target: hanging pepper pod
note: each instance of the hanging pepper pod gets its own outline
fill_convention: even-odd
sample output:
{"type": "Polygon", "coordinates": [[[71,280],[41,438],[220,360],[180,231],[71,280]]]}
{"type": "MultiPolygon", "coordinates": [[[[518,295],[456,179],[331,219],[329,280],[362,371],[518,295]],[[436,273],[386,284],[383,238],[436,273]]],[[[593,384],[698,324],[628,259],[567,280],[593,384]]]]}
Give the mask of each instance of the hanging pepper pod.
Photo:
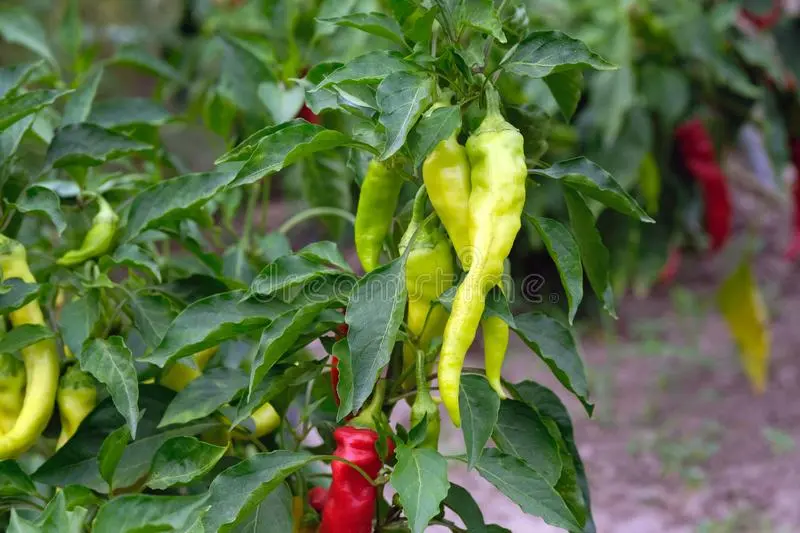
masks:
{"type": "Polygon", "coordinates": [[[75,433],[81,423],[92,411],[97,403],[96,383],[93,377],[80,369],[78,365],[71,365],[60,379],[57,394],[57,400],[62,428],[57,443],[57,449],[62,447],[75,433]]]}
{"type": "Polygon", "coordinates": [[[365,271],[369,272],[378,267],[383,243],[389,232],[397,205],[404,178],[395,170],[374,158],[370,163],[362,185],[357,208],[355,223],[355,244],[357,254],[365,271]]]}
{"type": "Polygon", "coordinates": [[[0,436],[12,429],[18,417],[24,403],[26,377],[24,364],[12,354],[2,353],[0,357],[0,436]]]}
{"type": "Polygon", "coordinates": [[[67,251],[62,257],[57,260],[57,264],[64,266],[73,266],[84,262],[89,259],[103,255],[110,249],[118,226],[119,218],[107,201],[100,196],[96,197],[99,207],[99,211],[92,220],[92,224],[79,249],[67,251]]]}
{"type": "Polygon", "coordinates": [[[421,350],[417,350],[416,375],[417,390],[411,410],[410,423],[412,428],[421,423],[423,419],[427,419],[427,424],[425,437],[421,445],[423,447],[438,450],[438,446],[440,433],[440,415],[439,408],[430,394],[425,369],[425,353],[421,350]]]}

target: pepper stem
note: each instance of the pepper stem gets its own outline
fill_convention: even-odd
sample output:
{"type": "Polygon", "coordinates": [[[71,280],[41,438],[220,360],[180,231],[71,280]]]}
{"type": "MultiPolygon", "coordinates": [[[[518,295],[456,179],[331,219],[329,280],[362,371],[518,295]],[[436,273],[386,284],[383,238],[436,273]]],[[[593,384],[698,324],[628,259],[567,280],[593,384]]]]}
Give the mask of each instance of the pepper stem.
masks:
{"type": "Polygon", "coordinates": [[[416,374],[417,390],[418,394],[427,393],[428,389],[427,377],[425,367],[425,351],[418,349],[416,351],[416,374]]]}
{"type": "Polygon", "coordinates": [[[487,118],[499,118],[504,121],[504,119],[501,112],[500,97],[498,92],[494,86],[488,83],[486,89],[487,114],[487,118]]]}
{"type": "Polygon", "coordinates": [[[386,383],[384,379],[379,379],[369,403],[360,411],[358,415],[351,420],[351,425],[356,426],[364,427],[372,429],[376,429],[375,419],[383,414],[382,410],[385,397],[386,383]]]}
{"type": "Polygon", "coordinates": [[[402,237],[398,247],[399,252],[402,256],[414,235],[422,224],[425,216],[425,211],[428,197],[426,191],[426,187],[423,183],[416,193],[412,209],[412,216],[408,226],[402,237]]]}

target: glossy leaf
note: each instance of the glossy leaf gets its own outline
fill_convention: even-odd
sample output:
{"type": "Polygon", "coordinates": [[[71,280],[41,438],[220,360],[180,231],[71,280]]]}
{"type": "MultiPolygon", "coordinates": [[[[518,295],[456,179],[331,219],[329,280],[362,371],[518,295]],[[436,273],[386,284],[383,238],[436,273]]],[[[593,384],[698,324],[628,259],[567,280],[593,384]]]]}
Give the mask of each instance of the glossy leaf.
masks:
{"type": "Polygon", "coordinates": [[[582,403],[588,414],[592,414],[593,406],[588,400],[588,388],[583,361],[580,356],[574,339],[570,330],[553,318],[541,313],[528,313],[515,317],[516,326],[512,328],[515,332],[547,365],[562,385],[575,394],[582,403]]]}
{"type": "Polygon", "coordinates": [[[7,97],[0,101],[0,132],[4,131],[10,126],[29,115],[37,112],[42,109],[51,105],[59,98],[71,91],[45,90],[36,90],[29,92],[20,94],[13,96],[7,97]]]}
{"type": "Polygon", "coordinates": [[[102,66],[91,71],[74,92],[70,96],[64,108],[64,112],[61,123],[61,127],[73,124],[78,124],[86,121],[91,111],[98,87],[104,73],[102,66]]]}
{"type": "Polygon", "coordinates": [[[50,64],[56,66],[57,62],[48,44],[45,30],[41,25],[28,11],[22,9],[4,8],[0,10],[0,35],[5,41],[22,46],[35,53],[44,59],[48,60],[50,64]]]}
{"type": "Polygon", "coordinates": [[[132,438],[136,438],[139,413],[138,406],[139,392],[137,376],[133,361],[133,357],[122,337],[114,336],[107,339],[93,339],[77,356],[81,364],[81,369],[93,375],[97,380],[106,385],[119,412],[124,416],[131,431],[132,438]]]}
{"type": "Polygon", "coordinates": [[[52,142],[49,146],[45,162],[45,169],[58,168],[70,166],[98,166],[108,161],[134,154],[140,154],[152,150],[152,146],[133,139],[125,135],[88,123],[66,125],[57,130],[52,142]]]}
{"type": "Polygon", "coordinates": [[[179,391],[167,408],[160,422],[159,427],[188,422],[203,418],[213,413],[221,406],[229,402],[246,387],[248,382],[246,374],[239,369],[219,368],[214,368],[207,371],[189,383],[185,389],[179,391]]]}
{"type": "Polygon", "coordinates": [[[131,433],[128,426],[122,426],[114,431],[107,437],[105,438],[98,454],[98,465],[100,473],[103,478],[109,485],[109,490],[113,489],[113,478],[117,468],[123,456],[125,450],[131,439],[131,433]]]}
{"type": "Polygon", "coordinates": [[[161,294],[148,294],[136,293],[130,296],[128,303],[133,315],[134,324],[148,346],[154,348],[160,343],[170,324],[178,314],[169,298],[161,294]]]}
{"type": "Polygon", "coordinates": [[[96,334],[101,325],[102,313],[100,299],[98,291],[92,290],[85,294],[66,303],[63,307],[58,317],[59,328],[63,341],[73,354],[80,354],[83,350],[85,342],[96,334]]]}
{"type": "Polygon", "coordinates": [[[472,469],[477,463],[480,458],[496,424],[500,405],[500,399],[497,394],[489,385],[485,377],[473,374],[463,374],[459,394],[459,405],[462,421],[462,430],[466,449],[468,469],[472,469]]]}
{"type": "Polygon", "coordinates": [[[451,483],[446,497],[444,501],[444,505],[449,508],[459,516],[467,529],[471,533],[487,533],[488,530],[480,507],[468,490],[454,483],[451,483]]]}
{"type": "Polygon", "coordinates": [[[386,130],[386,144],[379,158],[386,159],[396,153],[405,143],[407,135],[424,111],[432,102],[434,86],[432,79],[428,76],[421,74],[405,72],[397,72],[387,76],[379,85],[377,91],[377,104],[380,111],[379,120],[386,130]]]}
{"type": "Polygon", "coordinates": [[[332,23],[339,26],[355,28],[368,33],[387,39],[400,45],[405,46],[402,36],[402,31],[395,19],[379,12],[373,12],[369,13],[354,13],[339,17],[317,19],[318,21],[332,23]]]}
{"type": "Polygon", "coordinates": [[[180,496],[161,496],[138,494],[128,494],[111,499],[100,508],[94,523],[93,533],[136,533],[146,531],[185,531],[201,516],[207,511],[206,499],[205,495],[180,496]]]}
{"type": "Polygon", "coordinates": [[[535,410],[522,402],[514,400],[505,400],[501,403],[496,425],[493,434],[493,439],[500,450],[507,454],[520,458],[531,468],[539,474],[550,484],[554,486],[558,482],[562,469],[557,442],[550,434],[543,420],[535,410]]]}
{"type": "Polygon", "coordinates": [[[584,80],[582,71],[578,70],[569,70],[562,72],[555,72],[544,77],[544,81],[558,104],[562,114],[567,120],[571,119],[575,112],[580,101],[584,80]]]}
{"type": "Polygon", "coordinates": [[[0,133],[0,161],[8,161],[17,151],[21,143],[23,138],[34,122],[36,115],[28,115],[28,116],[14,123],[0,133]]]}
{"type": "Polygon", "coordinates": [[[109,64],[131,66],[167,80],[181,82],[181,75],[168,63],[152,55],[144,49],[128,46],[117,50],[112,57],[108,60],[109,64]]]}
{"type": "Polygon", "coordinates": [[[13,460],[5,460],[0,463],[0,498],[24,497],[29,496],[37,496],[38,492],[30,477],[22,470],[17,462],[13,460]]]}
{"type": "Polygon", "coordinates": [[[13,204],[21,213],[44,213],[54,225],[58,233],[61,235],[66,228],[66,222],[60,206],[60,199],[54,192],[44,186],[34,185],[26,188],[15,201],[13,204]]]}
{"type": "Polygon", "coordinates": [[[186,484],[208,473],[224,455],[227,449],[223,446],[216,446],[188,436],[180,436],[169,440],[162,444],[154,458],[150,476],[147,482],[148,487],[158,490],[164,490],[176,484],[186,484]]]}
{"type": "Polygon", "coordinates": [[[150,252],[138,245],[132,244],[125,244],[116,248],[111,256],[103,256],[100,261],[100,265],[102,269],[107,270],[113,266],[122,266],[143,271],[151,275],[157,282],[161,283],[161,276],[160,267],[150,252]]]}
{"type": "Polygon", "coordinates": [[[440,504],[447,495],[450,484],[448,480],[447,467],[447,462],[444,457],[435,450],[423,448],[413,448],[402,446],[397,449],[397,462],[391,476],[392,487],[396,490],[403,508],[404,515],[408,518],[412,533],[422,533],[427,527],[431,519],[439,513],[440,504]]]}
{"type": "Polygon", "coordinates": [[[146,125],[153,126],[160,126],[170,121],[173,117],[162,105],[150,99],[144,98],[127,98],[123,99],[114,99],[98,102],[94,105],[90,114],[86,121],[110,129],[125,127],[146,125]]]}
{"type": "Polygon", "coordinates": [[[408,147],[414,162],[414,167],[419,167],[425,159],[441,141],[445,140],[461,129],[461,114],[459,106],[445,106],[436,109],[422,117],[410,132],[408,136],[408,147]]]}
{"type": "Polygon", "coordinates": [[[11,278],[9,279],[4,279],[0,288],[0,314],[5,315],[20,308],[38,297],[41,286],[35,283],[25,283],[19,278],[11,278]]]}
{"type": "Polygon", "coordinates": [[[414,65],[403,60],[401,54],[391,51],[381,50],[367,53],[355,58],[323,79],[312,91],[317,91],[328,86],[345,82],[372,83],[379,82],[392,73],[403,71],[410,71],[415,69],[414,65]]]}
{"type": "Polygon", "coordinates": [[[0,353],[13,353],[33,344],[53,338],[54,334],[51,329],[43,325],[35,324],[24,324],[13,328],[0,338],[0,353]]]}
{"type": "Polygon", "coordinates": [[[0,68],[0,101],[8,95],[21,87],[33,73],[43,66],[43,61],[39,60],[33,62],[17,64],[0,68]]]}
{"type": "Polygon", "coordinates": [[[268,265],[258,274],[251,284],[248,296],[257,296],[262,299],[275,295],[284,299],[286,290],[327,275],[340,274],[340,270],[322,262],[317,259],[298,254],[281,257],[268,265]]]}
{"type": "Polygon", "coordinates": [[[461,22],[467,26],[474,28],[489,34],[495,39],[501,43],[506,43],[506,37],[503,31],[503,26],[494,4],[493,0],[462,0],[460,7],[461,9],[461,22]]]}
{"type": "Polygon", "coordinates": [[[616,68],[597,54],[588,49],[584,43],[559,31],[545,30],[533,32],[526,37],[504,57],[501,63],[501,67],[508,72],[519,75],[537,78],[541,78],[551,74],[576,69],[592,68],[598,70],[610,70],[616,68]]]}

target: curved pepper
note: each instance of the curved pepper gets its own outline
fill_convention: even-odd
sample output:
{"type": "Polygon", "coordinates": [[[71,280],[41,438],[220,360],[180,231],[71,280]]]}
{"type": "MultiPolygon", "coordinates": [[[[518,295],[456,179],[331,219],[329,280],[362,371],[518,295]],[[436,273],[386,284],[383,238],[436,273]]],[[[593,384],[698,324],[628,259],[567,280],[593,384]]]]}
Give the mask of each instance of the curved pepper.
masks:
{"type": "Polygon", "coordinates": [[[22,408],[24,397],[24,393],[26,378],[24,364],[11,354],[4,353],[0,355],[0,435],[4,434],[12,429],[22,408]]]}
{"type": "MultiPolygon", "coordinates": [[[[406,262],[406,281],[408,293],[407,321],[408,332],[416,342],[406,342],[403,348],[404,372],[416,364],[416,354],[417,348],[427,351],[432,340],[442,335],[447,319],[447,311],[435,301],[455,282],[454,258],[450,244],[435,217],[428,220],[420,225],[419,219],[424,218],[425,195],[423,189],[415,202],[415,213],[403,239],[406,243],[401,242],[401,248],[408,244],[411,238],[415,234],[406,262]]],[[[408,389],[413,386],[414,377],[412,373],[405,384],[408,389]]]]}
{"type": "Polygon", "coordinates": [[[441,425],[439,408],[431,396],[429,391],[427,379],[427,374],[424,370],[425,362],[425,354],[422,350],[418,350],[416,356],[416,380],[417,390],[414,401],[412,405],[410,419],[411,429],[420,423],[427,417],[427,424],[425,436],[421,446],[424,447],[438,450],[438,445],[441,425]]]}
{"type": "Polygon", "coordinates": [[[60,380],[57,395],[57,400],[62,428],[57,443],[57,449],[62,447],[75,433],[81,423],[95,407],[97,403],[97,395],[95,381],[88,373],[84,372],[76,365],[71,365],[60,380]]]}
{"type": "Polygon", "coordinates": [[[482,327],[484,346],[484,356],[486,377],[490,385],[497,393],[501,398],[505,399],[506,395],[503,389],[501,381],[501,374],[502,368],[506,355],[510,337],[510,329],[507,323],[497,316],[490,316],[482,321],[482,327]]]}
{"type": "MultiPolygon", "coordinates": [[[[373,533],[373,522],[376,512],[377,488],[349,465],[335,460],[331,465],[332,473],[332,480],[322,513],[322,518],[319,533],[373,533]]],[[[377,477],[383,463],[375,447],[379,437],[375,430],[345,426],[336,429],[333,436],[337,446],[333,454],[349,461],[360,467],[373,481],[377,477]]],[[[393,441],[389,440],[390,456],[394,449],[393,441]]]]}
{"type": "Polygon", "coordinates": [[[232,432],[232,436],[236,439],[241,440],[248,440],[252,438],[260,438],[274,431],[280,426],[281,420],[278,413],[270,403],[266,403],[253,412],[250,416],[254,424],[254,428],[252,432],[245,433],[238,430],[232,432]]]}
{"type": "Polygon", "coordinates": [[[472,169],[471,178],[472,189],[469,205],[471,250],[473,255],[469,272],[457,291],[450,316],[445,329],[439,364],[438,380],[442,399],[455,425],[460,427],[459,394],[461,370],[468,349],[473,341],[485,307],[485,298],[489,290],[502,281],[505,259],[510,252],[521,225],[521,216],[525,201],[525,190],[527,171],[524,153],[524,139],[517,129],[505,120],[500,112],[499,94],[491,86],[487,92],[488,111],[485,119],[467,142],[467,151],[472,169]]]}
{"type": "Polygon", "coordinates": [[[378,267],[383,243],[389,232],[403,183],[403,179],[398,172],[388,167],[383,163],[374,159],[370,163],[362,185],[356,214],[355,227],[355,244],[357,254],[365,271],[369,272],[378,267]]]}
{"type": "MultiPolygon", "coordinates": [[[[24,452],[32,446],[46,426],[53,412],[59,373],[59,362],[55,342],[51,339],[47,339],[21,349],[26,375],[26,393],[22,408],[14,426],[0,438],[0,460],[14,457],[24,452]]],[[[21,244],[0,234],[0,265],[5,279],[19,278],[28,283],[35,283],[35,279],[28,266],[25,249],[21,244]]],[[[32,301],[21,308],[8,314],[13,327],[29,324],[46,325],[38,301],[32,301]]]]}
{"type": "Polygon", "coordinates": [[[211,358],[218,350],[218,345],[196,353],[192,356],[196,367],[193,367],[180,361],[175,363],[163,373],[159,381],[161,385],[177,392],[182,390],[201,375],[203,370],[211,358]]]}
{"type": "Polygon", "coordinates": [[[96,196],[100,209],[93,219],[92,224],[79,249],[66,252],[61,258],[57,260],[57,264],[65,266],[72,266],[102,255],[110,249],[117,229],[119,218],[110,205],[102,197],[96,196]]]}

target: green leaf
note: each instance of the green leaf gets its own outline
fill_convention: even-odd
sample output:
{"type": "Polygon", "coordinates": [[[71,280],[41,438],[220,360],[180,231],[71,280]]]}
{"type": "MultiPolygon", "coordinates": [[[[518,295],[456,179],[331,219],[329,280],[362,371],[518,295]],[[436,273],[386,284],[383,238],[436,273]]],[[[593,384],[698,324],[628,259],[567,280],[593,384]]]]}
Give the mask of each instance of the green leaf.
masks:
{"type": "Polygon", "coordinates": [[[501,63],[501,68],[510,73],[535,78],[542,78],[551,74],[576,69],[592,68],[598,70],[613,70],[615,67],[597,54],[593,52],[582,42],[559,31],[545,30],[532,32],[506,54],[501,63]]]}
{"type": "MultiPolygon", "coordinates": [[[[231,186],[239,186],[253,183],[266,176],[273,174],[303,158],[315,153],[345,146],[358,147],[367,150],[373,150],[370,146],[355,140],[340,132],[309,123],[301,119],[295,119],[282,128],[260,139],[246,162],[237,175],[231,186]]],[[[222,161],[226,160],[224,155],[222,161]]]]}
{"type": "Polygon", "coordinates": [[[47,42],[45,30],[37,20],[27,11],[22,9],[4,8],[0,10],[0,36],[10,43],[17,44],[24,47],[45,59],[53,66],[57,66],[57,62],[47,42]]]}
{"type": "Polygon", "coordinates": [[[378,86],[376,98],[380,113],[379,120],[386,130],[386,144],[380,158],[384,160],[396,153],[404,145],[408,134],[426,108],[432,103],[434,84],[430,77],[422,74],[405,72],[396,72],[387,76],[378,86]]]}
{"type": "Polygon", "coordinates": [[[206,504],[211,506],[213,512],[206,514],[202,521],[206,531],[216,531],[223,533],[230,531],[258,505],[272,491],[282,484],[284,480],[314,460],[314,456],[302,452],[277,451],[255,455],[227,469],[215,478],[208,490],[206,504]]]}
{"type": "Polygon", "coordinates": [[[63,488],[63,491],[65,498],[68,511],[78,507],[90,508],[94,506],[98,506],[102,504],[104,500],[102,499],[88,488],[80,485],[68,485],[63,488]]]}
{"type": "Polygon", "coordinates": [[[450,484],[448,478],[447,462],[444,457],[435,450],[422,448],[412,448],[401,445],[397,450],[397,463],[391,475],[391,485],[398,493],[404,514],[407,518],[412,533],[423,533],[431,519],[439,513],[439,506],[447,495],[450,484]]]}
{"type": "Polygon", "coordinates": [[[339,421],[351,412],[360,408],[372,392],[380,370],[389,363],[391,353],[403,318],[407,296],[407,289],[405,283],[405,255],[370,272],[358,281],[351,295],[345,318],[349,328],[347,338],[349,346],[349,356],[344,366],[340,368],[340,375],[352,373],[342,379],[352,379],[352,396],[344,397],[340,386],[341,402],[338,413],[339,421]]]}
{"type": "Polygon", "coordinates": [[[82,123],[68,125],[58,129],[48,149],[45,162],[45,169],[58,168],[69,166],[98,166],[108,161],[134,154],[151,151],[153,147],[148,144],[140,142],[120,133],[114,132],[92,124],[82,123]]]}
{"type": "Polygon", "coordinates": [[[565,188],[564,193],[573,233],[578,245],[585,270],[591,286],[597,297],[611,316],[616,317],[614,298],[610,275],[610,258],[609,253],[603,242],[592,213],[581,194],[569,188],[565,188]]]}
{"type": "Polygon", "coordinates": [[[34,122],[36,115],[29,115],[13,124],[0,133],[0,161],[9,161],[16,152],[19,147],[24,136],[34,122]]]}
{"type": "Polygon", "coordinates": [[[517,334],[548,366],[562,385],[575,394],[582,403],[588,414],[591,415],[594,406],[588,401],[588,387],[583,362],[579,354],[575,341],[570,330],[553,318],[541,313],[528,313],[515,317],[516,326],[512,328],[517,334]]]}
{"type": "Polygon", "coordinates": [[[103,442],[98,455],[98,465],[101,476],[109,484],[109,490],[113,489],[113,480],[114,474],[123,456],[125,450],[131,439],[131,433],[128,426],[122,426],[112,432],[103,442]]]}
{"type": "Polygon", "coordinates": [[[294,119],[304,104],[304,90],[300,85],[296,85],[290,88],[285,87],[282,83],[276,82],[263,82],[258,85],[258,94],[264,106],[269,110],[270,114],[275,121],[279,123],[294,119]]]}
{"type": "Polygon", "coordinates": [[[582,71],[578,70],[570,70],[562,72],[556,72],[544,77],[544,81],[550,90],[554,98],[558,104],[562,114],[569,121],[575,112],[580,101],[584,80],[582,71]]]}
{"type": "Polygon", "coordinates": [[[539,176],[561,181],[566,185],[599,202],[619,212],[648,223],[655,222],[647,214],[613,177],[594,162],[582,157],[579,157],[557,163],[546,169],[533,169],[532,173],[539,176]]]}
{"type": "Polygon", "coordinates": [[[176,311],[170,299],[161,294],[148,294],[136,293],[130,296],[128,303],[133,314],[134,324],[149,348],[155,348],[163,338],[170,324],[177,315],[176,311]]]}
{"type": "Polygon", "coordinates": [[[253,115],[263,114],[267,109],[263,104],[258,94],[258,86],[264,82],[277,81],[266,63],[264,55],[257,45],[257,41],[251,42],[227,34],[220,35],[223,46],[223,55],[217,88],[217,92],[228,101],[244,112],[253,115]]]}
{"type": "Polygon", "coordinates": [[[123,98],[119,99],[104,100],[95,105],[86,121],[110,129],[116,129],[126,127],[147,125],[152,126],[161,126],[173,119],[169,111],[160,104],[148,98],[123,98]]]}
{"type": "Polygon", "coordinates": [[[66,500],[64,493],[57,493],[50,501],[47,506],[34,522],[29,522],[13,515],[9,526],[8,533],[79,533],[84,530],[84,521],[88,513],[86,509],[80,507],[67,511],[66,500]]]}
{"type": "Polygon", "coordinates": [[[71,92],[70,91],[48,90],[37,90],[7,97],[0,101],[0,132],[4,131],[10,126],[29,115],[37,112],[42,109],[51,105],[59,98],[71,92]]]}
{"type": "Polygon", "coordinates": [[[534,226],[545,245],[559,272],[560,277],[567,296],[569,310],[568,314],[571,325],[583,296],[583,271],[578,246],[573,236],[564,225],[553,219],[533,216],[526,213],[524,215],[534,226]]]}
{"type": "Polygon", "coordinates": [[[73,354],[80,354],[83,350],[84,343],[96,334],[101,324],[102,312],[99,294],[97,290],[91,290],[83,296],[68,302],[63,307],[58,319],[60,333],[65,344],[73,354]]]}
{"type": "Polygon", "coordinates": [[[684,116],[691,101],[691,90],[690,81],[680,69],[650,64],[646,64],[638,78],[641,84],[641,91],[648,106],[661,115],[667,126],[673,125],[684,116]]]}
{"type": "Polygon", "coordinates": [[[0,498],[13,498],[31,496],[38,496],[38,492],[29,476],[22,470],[17,462],[13,460],[5,460],[0,463],[0,498]]]}
{"type": "Polygon", "coordinates": [[[581,527],[561,496],[543,477],[518,458],[504,454],[496,449],[487,449],[476,465],[479,474],[520,507],[525,513],[540,517],[548,524],[571,531],[580,531],[581,527]]]}
{"type": "Polygon", "coordinates": [[[420,166],[437,145],[448,138],[461,129],[461,114],[459,106],[444,106],[434,110],[429,114],[424,115],[409,133],[408,138],[408,147],[414,163],[415,168],[420,166]]]}
{"type": "Polygon", "coordinates": [[[520,458],[531,468],[539,474],[550,484],[554,486],[558,481],[562,470],[562,466],[557,443],[550,433],[541,417],[533,408],[522,402],[514,400],[504,400],[501,404],[493,436],[494,441],[499,449],[505,453],[520,458]]]}
{"type": "Polygon", "coordinates": [[[274,299],[264,302],[243,299],[245,291],[234,291],[210,296],[197,301],[188,306],[173,322],[159,345],[153,352],[141,360],[163,367],[170,362],[216,345],[223,341],[264,327],[290,308],[286,304],[274,299]]]}
{"type": "Polygon", "coordinates": [[[286,290],[326,276],[341,274],[340,270],[312,258],[298,254],[281,257],[265,267],[256,277],[251,284],[247,297],[256,296],[263,298],[276,295],[282,298],[287,297],[286,290]]]}
{"type": "Polygon", "coordinates": [[[376,12],[369,13],[354,13],[340,17],[324,18],[317,19],[321,22],[333,23],[339,26],[356,28],[360,30],[389,40],[402,46],[406,46],[402,36],[402,31],[398,23],[392,18],[382,13],[376,12]]]}
{"type": "Polygon", "coordinates": [[[130,494],[113,498],[100,508],[94,523],[93,533],[136,533],[148,531],[185,531],[208,510],[205,495],[179,496],[160,496],[137,494],[130,494]]]}
{"type": "Polygon", "coordinates": [[[253,512],[248,515],[234,530],[235,533],[292,533],[296,532],[292,508],[292,493],[285,482],[270,493],[253,512]]]}
{"type": "Polygon", "coordinates": [[[46,326],[37,324],[25,324],[13,328],[0,338],[0,353],[13,353],[33,344],[46,340],[51,339],[56,335],[46,326]]]}
{"type": "Polygon", "coordinates": [[[313,261],[325,263],[335,266],[346,272],[352,272],[352,268],[342,254],[341,250],[335,242],[327,241],[317,241],[306,246],[296,254],[300,256],[313,261]]]}
{"type": "Polygon", "coordinates": [[[131,431],[131,435],[135,440],[139,415],[138,404],[139,392],[137,374],[134,366],[133,357],[122,337],[114,336],[107,339],[93,339],[77,356],[80,362],[81,369],[93,375],[97,380],[106,385],[119,412],[124,416],[131,431]]]}
{"type": "Polygon", "coordinates": [[[176,484],[186,484],[209,473],[225,454],[227,448],[223,446],[217,446],[199,440],[193,437],[181,436],[169,440],[162,444],[154,458],[150,476],[146,485],[154,490],[164,490],[176,484]]]}
{"type": "MultiPolygon", "coordinates": [[[[300,161],[292,167],[293,175],[300,178],[302,185],[302,197],[310,207],[333,207],[350,213],[353,209],[352,187],[353,181],[353,173],[347,168],[345,159],[334,152],[300,161]]],[[[345,229],[345,220],[337,216],[325,216],[320,218],[332,238],[339,240],[345,229]]]]}
{"type": "Polygon", "coordinates": [[[133,244],[125,244],[116,248],[112,256],[105,255],[100,260],[100,267],[105,273],[114,266],[123,266],[138,269],[148,273],[158,282],[161,283],[161,276],[160,267],[150,252],[141,246],[133,244]]]}
{"type": "Polygon", "coordinates": [[[60,200],[57,194],[51,190],[43,186],[37,185],[33,185],[26,188],[18,197],[13,204],[21,213],[43,213],[51,220],[60,235],[66,228],[66,222],[60,206],[60,200]]]}
{"type": "Polygon", "coordinates": [[[461,9],[461,23],[465,25],[479,30],[488,34],[501,43],[506,43],[507,40],[502,28],[502,23],[498,17],[493,0],[462,0],[460,7],[461,9]]]}
{"type": "Polygon", "coordinates": [[[488,530],[480,507],[469,492],[465,488],[451,482],[447,496],[444,501],[444,505],[449,508],[459,516],[470,533],[487,533],[488,530]]]}
{"type": "Polygon", "coordinates": [[[89,117],[99,84],[104,73],[103,67],[99,66],[91,71],[86,77],[73,94],[71,94],[65,106],[61,124],[62,127],[67,125],[83,123],[89,117]]]}
{"type": "Polygon", "coordinates": [[[163,181],[146,189],[137,195],[132,202],[125,231],[122,238],[123,242],[130,241],[148,229],[158,228],[168,223],[182,220],[195,212],[233,181],[239,166],[230,165],[212,172],[189,174],[163,181]]]}
{"type": "MultiPolygon", "coordinates": [[[[33,474],[34,481],[54,486],[82,485],[101,493],[106,493],[109,488],[99,473],[98,455],[104,441],[115,429],[124,425],[125,421],[109,397],[98,405],[80,425],[75,435],[33,474]]],[[[119,488],[129,487],[140,481],[149,471],[154,455],[163,442],[176,436],[185,435],[195,435],[212,428],[218,427],[218,423],[205,420],[158,430],[157,426],[175,393],[159,386],[142,384],[140,388],[139,410],[142,414],[138,424],[137,439],[128,445],[115,472],[113,486],[119,488]]]]}
{"type": "Polygon", "coordinates": [[[575,442],[572,422],[568,411],[557,395],[547,388],[532,381],[523,381],[509,387],[514,397],[525,402],[544,416],[554,421],[558,427],[561,436],[572,457],[577,477],[577,481],[583,496],[587,518],[583,533],[595,533],[596,530],[591,512],[591,501],[588,482],[580,455],[575,442]]]}
{"type": "Polygon", "coordinates": [[[33,73],[43,66],[43,61],[40,60],[32,62],[19,64],[0,68],[0,101],[8,95],[21,87],[33,73]]]}
{"type": "Polygon", "coordinates": [[[38,297],[41,286],[35,283],[26,283],[18,278],[5,279],[0,287],[0,315],[5,315],[20,308],[38,297]]]}
{"type": "Polygon", "coordinates": [[[168,63],[152,55],[143,49],[134,47],[122,47],[116,51],[114,55],[108,60],[108,64],[113,65],[120,65],[131,66],[167,80],[178,82],[182,81],[181,74],[168,63]]]}
{"type": "Polygon", "coordinates": [[[459,405],[462,421],[462,428],[466,451],[468,469],[472,469],[477,463],[480,458],[496,424],[500,405],[500,399],[497,394],[489,385],[485,377],[473,374],[462,374],[459,396],[459,405]]]}
{"type": "Polygon", "coordinates": [[[248,382],[246,374],[241,370],[221,367],[208,370],[188,384],[186,388],[180,391],[169,405],[160,422],[159,427],[175,424],[185,423],[205,417],[213,413],[223,405],[229,402],[247,386],[248,382]]]}
{"type": "Polygon", "coordinates": [[[398,72],[415,70],[415,66],[411,63],[406,62],[398,52],[382,50],[368,53],[357,57],[327,76],[313,89],[312,93],[329,86],[346,82],[353,82],[365,84],[379,82],[391,74],[398,72]]]}

